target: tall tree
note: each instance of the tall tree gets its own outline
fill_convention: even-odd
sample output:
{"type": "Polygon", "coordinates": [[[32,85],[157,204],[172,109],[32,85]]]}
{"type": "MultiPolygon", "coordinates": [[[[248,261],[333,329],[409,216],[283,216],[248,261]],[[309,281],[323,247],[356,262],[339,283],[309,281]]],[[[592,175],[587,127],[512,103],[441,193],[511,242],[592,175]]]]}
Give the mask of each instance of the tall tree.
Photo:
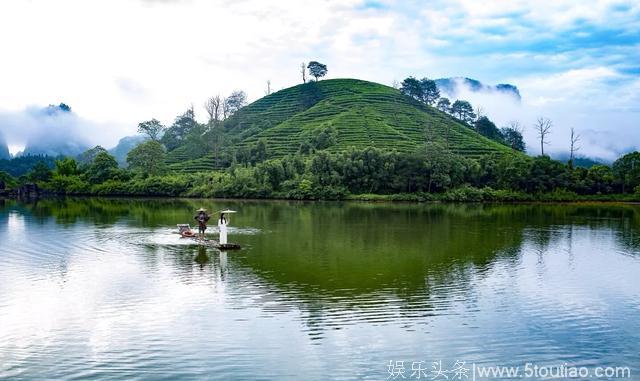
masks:
{"type": "Polygon", "coordinates": [[[98,154],[102,152],[107,152],[107,150],[98,144],[97,146],[87,150],[76,157],[79,165],[80,165],[81,169],[86,169],[82,167],[90,165],[98,154]]]}
{"type": "Polygon", "coordinates": [[[319,79],[319,78],[323,77],[327,74],[328,70],[327,71],[327,66],[319,62],[315,61],[310,61],[307,67],[309,69],[309,73],[316,79],[316,83],[319,79]]]}
{"type": "Polygon", "coordinates": [[[438,99],[437,105],[436,107],[441,111],[447,113],[451,112],[450,111],[451,103],[449,99],[445,97],[438,99]]]}
{"type": "Polygon", "coordinates": [[[86,173],[87,178],[90,183],[95,184],[102,183],[108,179],[112,178],[113,173],[118,169],[118,165],[116,159],[106,151],[99,151],[91,163],[88,167],[86,173]]]}
{"type": "Polygon", "coordinates": [[[163,173],[165,169],[165,164],[164,162],[166,155],[164,147],[159,142],[152,140],[140,144],[131,150],[127,155],[127,162],[131,170],[139,173],[146,177],[148,175],[158,175],[163,173]]]}
{"type": "Polygon", "coordinates": [[[307,78],[306,75],[307,71],[306,64],[307,63],[303,62],[301,64],[301,72],[303,83],[303,84],[307,82],[307,78]]]}
{"type": "Polygon", "coordinates": [[[487,138],[501,142],[503,141],[503,137],[501,132],[491,120],[485,116],[481,116],[475,123],[475,127],[476,131],[487,138]]]}
{"type": "Polygon", "coordinates": [[[616,178],[617,182],[621,184],[623,193],[640,185],[640,152],[636,151],[625,155],[615,161],[612,166],[613,172],[616,178]]]}
{"type": "Polygon", "coordinates": [[[522,128],[518,121],[511,121],[507,127],[503,127],[501,131],[505,144],[512,148],[513,150],[523,152],[525,151],[525,145],[524,140],[522,134],[522,128]]]}
{"type": "Polygon", "coordinates": [[[220,95],[216,95],[211,97],[204,103],[204,107],[206,111],[209,116],[209,123],[216,122],[220,121],[220,117],[222,116],[223,100],[220,95]]]}
{"type": "Polygon", "coordinates": [[[228,102],[226,97],[222,97],[221,102],[221,108],[222,120],[226,120],[229,115],[228,106],[228,102]]]}
{"type": "Polygon", "coordinates": [[[474,121],[476,116],[474,112],[473,113],[473,108],[471,104],[467,101],[463,100],[456,100],[451,107],[451,113],[461,121],[470,124],[474,121]]]}
{"type": "Polygon", "coordinates": [[[159,121],[155,119],[151,119],[151,120],[139,123],[138,128],[138,132],[148,135],[150,139],[155,141],[159,140],[160,136],[165,129],[165,127],[159,121]]]}
{"type": "Polygon", "coordinates": [[[48,165],[44,161],[40,160],[36,164],[27,175],[27,178],[31,181],[48,181],[52,176],[52,172],[48,165]]]}
{"type": "Polygon", "coordinates": [[[423,98],[423,89],[420,81],[414,77],[410,76],[410,77],[405,78],[402,82],[400,86],[400,91],[404,94],[421,102],[422,102],[423,98]]]}
{"type": "Polygon", "coordinates": [[[265,92],[265,96],[266,94],[267,96],[271,94],[271,82],[272,81],[268,80],[266,82],[267,87],[265,92]]]}
{"type": "Polygon", "coordinates": [[[225,109],[227,116],[231,116],[247,104],[247,96],[245,92],[240,90],[234,90],[225,100],[225,109]]]}
{"type": "Polygon", "coordinates": [[[177,117],[171,127],[168,128],[160,140],[165,146],[170,151],[178,147],[186,137],[197,125],[194,113],[193,108],[189,108],[186,112],[177,117]]]}
{"type": "Polygon", "coordinates": [[[573,127],[571,128],[570,143],[570,153],[569,166],[572,167],[575,156],[575,153],[580,150],[581,147],[578,144],[580,140],[580,135],[576,133],[573,127]]]}
{"type": "Polygon", "coordinates": [[[539,140],[540,138],[541,155],[544,155],[544,145],[550,143],[545,140],[550,131],[552,127],[552,122],[550,119],[543,117],[539,117],[535,123],[534,128],[536,130],[539,140]]]}
{"type": "Polygon", "coordinates": [[[78,174],[78,167],[77,163],[75,159],[69,157],[65,157],[55,161],[55,174],[63,176],[69,176],[78,174]]]}
{"type": "Polygon", "coordinates": [[[422,102],[428,105],[433,105],[437,101],[440,96],[440,93],[434,80],[424,78],[420,80],[421,91],[422,93],[422,102]]]}
{"type": "Polygon", "coordinates": [[[612,191],[612,187],[614,179],[614,175],[611,167],[604,165],[595,165],[587,170],[587,176],[588,184],[591,189],[589,190],[597,194],[604,193],[609,193],[612,191]]]}

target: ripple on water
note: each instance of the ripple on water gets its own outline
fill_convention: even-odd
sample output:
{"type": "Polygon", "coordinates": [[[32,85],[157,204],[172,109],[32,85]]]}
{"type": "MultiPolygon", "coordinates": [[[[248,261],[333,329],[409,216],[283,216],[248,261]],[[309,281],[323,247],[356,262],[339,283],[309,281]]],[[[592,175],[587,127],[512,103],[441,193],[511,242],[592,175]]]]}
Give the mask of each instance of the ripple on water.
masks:
{"type": "MultiPolygon", "coordinates": [[[[520,365],[526,361],[596,365],[622,362],[637,363],[639,324],[633,313],[640,311],[640,296],[635,282],[613,282],[614,273],[625,279],[634,279],[628,269],[638,270],[636,257],[618,254],[612,234],[600,236],[610,252],[591,254],[577,242],[588,241],[589,230],[577,231],[569,243],[562,226],[525,230],[516,246],[493,253],[482,253],[472,260],[465,256],[432,264],[415,255],[415,267],[424,266],[413,285],[401,276],[385,279],[385,269],[370,272],[381,284],[367,288],[330,288],[341,280],[329,260],[318,260],[315,279],[326,273],[333,281],[319,284],[275,276],[279,266],[261,266],[264,262],[300,259],[294,256],[270,257],[254,241],[252,250],[226,255],[206,248],[197,262],[201,250],[190,242],[181,240],[172,227],[141,228],[124,223],[62,226],[44,221],[21,231],[18,227],[9,238],[1,228],[0,237],[12,241],[0,250],[0,378],[49,379],[385,379],[388,360],[425,361],[457,359],[492,365],[520,365]],[[581,280],[582,273],[590,276],[587,281],[581,280]],[[541,237],[551,241],[546,247],[541,237]]],[[[11,225],[30,224],[28,217],[13,216],[11,225]]],[[[260,234],[259,229],[239,229],[231,234],[260,234]]],[[[281,263],[282,272],[293,270],[281,263]]]]}

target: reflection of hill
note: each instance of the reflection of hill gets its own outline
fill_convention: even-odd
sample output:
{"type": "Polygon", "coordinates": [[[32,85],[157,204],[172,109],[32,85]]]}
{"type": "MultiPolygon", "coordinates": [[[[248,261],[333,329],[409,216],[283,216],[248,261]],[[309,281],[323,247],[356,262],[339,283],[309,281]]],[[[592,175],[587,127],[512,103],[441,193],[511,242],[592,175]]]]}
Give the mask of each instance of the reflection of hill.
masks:
{"type": "Polygon", "coordinates": [[[392,205],[329,204],[312,204],[304,207],[279,206],[271,210],[262,208],[252,219],[259,226],[267,226],[270,232],[248,238],[253,249],[251,254],[241,258],[245,263],[263,276],[277,283],[303,285],[331,292],[349,290],[366,292],[387,287],[423,288],[425,276],[458,265],[486,266],[500,249],[517,247],[520,243],[522,226],[504,225],[487,216],[462,217],[448,212],[456,206],[392,205]]]}
{"type": "MultiPolygon", "coordinates": [[[[44,223],[54,219],[57,224],[70,225],[81,223],[98,228],[115,224],[140,228],[174,227],[176,223],[191,222],[194,210],[203,205],[213,212],[227,206],[241,211],[234,219],[233,226],[259,228],[263,233],[231,237],[248,248],[244,251],[229,255],[229,263],[237,270],[242,268],[264,280],[267,285],[292,292],[299,297],[308,300],[339,297],[348,299],[360,295],[371,295],[391,289],[408,300],[416,294],[428,295],[431,289],[445,290],[448,284],[461,284],[491,268],[497,259],[517,263],[519,250],[525,240],[542,250],[565,233],[567,226],[576,225],[596,229],[611,229],[625,247],[637,248],[640,244],[637,232],[640,225],[639,208],[627,205],[490,205],[327,203],[228,201],[159,199],[112,199],[80,198],[41,200],[33,204],[17,204],[10,200],[4,207],[30,214],[33,222],[44,223]]],[[[175,248],[176,255],[183,252],[185,256],[177,259],[185,269],[191,267],[193,258],[199,257],[193,248],[175,248]]]]}

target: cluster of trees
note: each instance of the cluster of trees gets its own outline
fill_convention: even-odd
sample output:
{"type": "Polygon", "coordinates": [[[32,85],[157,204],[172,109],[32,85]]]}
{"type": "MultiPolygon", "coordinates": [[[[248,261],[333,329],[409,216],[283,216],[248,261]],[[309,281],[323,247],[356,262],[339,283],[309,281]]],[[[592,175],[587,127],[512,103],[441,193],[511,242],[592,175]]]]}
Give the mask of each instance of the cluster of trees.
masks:
{"type": "Polygon", "coordinates": [[[411,76],[401,82],[399,89],[402,93],[414,99],[419,102],[433,107],[456,118],[461,122],[487,138],[491,139],[506,145],[517,151],[525,151],[525,146],[520,127],[517,122],[513,122],[508,126],[499,129],[488,117],[484,116],[479,112],[475,112],[471,103],[465,100],[456,100],[452,103],[448,98],[440,96],[440,92],[435,81],[428,78],[417,79],[411,76]]]}
{"type": "Polygon", "coordinates": [[[640,194],[640,152],[633,152],[620,158],[611,166],[597,165],[587,169],[573,167],[545,156],[531,157],[519,154],[486,156],[478,160],[463,157],[451,152],[439,143],[428,143],[415,152],[382,151],[374,148],[352,149],[342,152],[318,151],[310,155],[300,153],[276,159],[268,159],[268,148],[263,140],[248,152],[250,157],[233,161],[228,169],[192,175],[169,173],[164,166],[164,147],[156,140],[150,140],[141,144],[128,154],[129,169],[119,168],[114,157],[101,147],[92,148],[76,159],[64,158],[56,160],[53,170],[42,161],[37,165],[20,181],[5,173],[0,173],[0,179],[7,184],[15,184],[25,180],[36,182],[45,189],[60,193],[75,194],[154,195],[217,197],[273,197],[303,199],[339,199],[351,194],[454,194],[449,198],[458,199],[462,197],[456,191],[460,189],[499,190],[521,195],[546,194],[560,190],[570,195],[608,195],[620,193],[640,194]]]}
{"type": "MultiPolygon", "coordinates": [[[[512,121],[507,126],[499,128],[486,116],[479,109],[475,112],[471,103],[465,100],[456,100],[452,103],[447,97],[441,97],[436,82],[428,78],[417,79],[411,76],[401,82],[399,89],[402,93],[426,105],[435,107],[439,110],[454,117],[483,136],[508,146],[514,150],[524,152],[526,148],[522,134],[523,129],[517,121],[512,121]]],[[[547,139],[553,125],[550,119],[543,117],[538,117],[533,127],[540,142],[540,154],[544,155],[545,145],[549,143],[547,139]]],[[[578,144],[580,137],[572,127],[569,148],[570,156],[568,164],[572,165],[576,153],[580,148],[578,144]]]]}
{"type": "Polygon", "coordinates": [[[48,167],[52,168],[54,164],[55,158],[50,156],[40,155],[26,155],[8,159],[0,159],[0,171],[5,172],[14,177],[19,177],[24,175],[30,171],[35,165],[41,162],[45,163],[48,167]]]}
{"type": "Polygon", "coordinates": [[[146,135],[153,141],[160,142],[170,151],[185,143],[191,134],[197,140],[203,140],[196,138],[219,126],[224,120],[233,115],[239,110],[247,104],[247,96],[245,92],[240,90],[235,90],[229,96],[225,97],[218,95],[212,96],[204,103],[204,107],[209,117],[207,125],[199,124],[195,118],[195,112],[193,106],[188,109],[182,114],[176,117],[172,125],[168,127],[164,126],[159,120],[153,119],[139,123],[138,128],[138,132],[146,135]]]}
{"type": "Polygon", "coordinates": [[[565,196],[577,198],[581,195],[607,195],[632,192],[640,196],[640,153],[636,152],[624,156],[617,160],[613,166],[597,165],[590,168],[576,168],[545,156],[531,157],[516,155],[486,156],[479,160],[471,159],[454,154],[438,143],[427,143],[422,149],[411,153],[378,150],[374,148],[356,149],[335,153],[320,151],[310,156],[299,154],[277,159],[270,159],[251,165],[234,164],[226,171],[218,172],[216,180],[193,190],[191,194],[210,197],[278,197],[302,199],[338,199],[350,194],[447,194],[458,189],[483,189],[507,191],[511,198],[516,193],[518,199],[528,199],[527,195],[542,195],[562,191],[565,196]]]}

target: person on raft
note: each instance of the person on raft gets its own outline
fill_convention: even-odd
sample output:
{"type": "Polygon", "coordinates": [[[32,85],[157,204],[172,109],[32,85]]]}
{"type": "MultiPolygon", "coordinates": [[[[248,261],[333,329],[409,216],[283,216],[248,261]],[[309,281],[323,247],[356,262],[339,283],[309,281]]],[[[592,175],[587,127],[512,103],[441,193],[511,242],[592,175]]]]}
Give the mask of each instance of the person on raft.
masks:
{"type": "Polygon", "coordinates": [[[226,245],[227,243],[227,226],[228,222],[226,216],[225,218],[225,213],[221,213],[218,221],[219,233],[219,244],[222,245],[226,245]]]}
{"type": "Polygon", "coordinates": [[[207,228],[207,223],[210,218],[210,216],[206,213],[206,209],[201,208],[197,210],[197,213],[194,218],[198,223],[198,238],[200,239],[204,239],[205,237],[205,231],[207,228]]]}

